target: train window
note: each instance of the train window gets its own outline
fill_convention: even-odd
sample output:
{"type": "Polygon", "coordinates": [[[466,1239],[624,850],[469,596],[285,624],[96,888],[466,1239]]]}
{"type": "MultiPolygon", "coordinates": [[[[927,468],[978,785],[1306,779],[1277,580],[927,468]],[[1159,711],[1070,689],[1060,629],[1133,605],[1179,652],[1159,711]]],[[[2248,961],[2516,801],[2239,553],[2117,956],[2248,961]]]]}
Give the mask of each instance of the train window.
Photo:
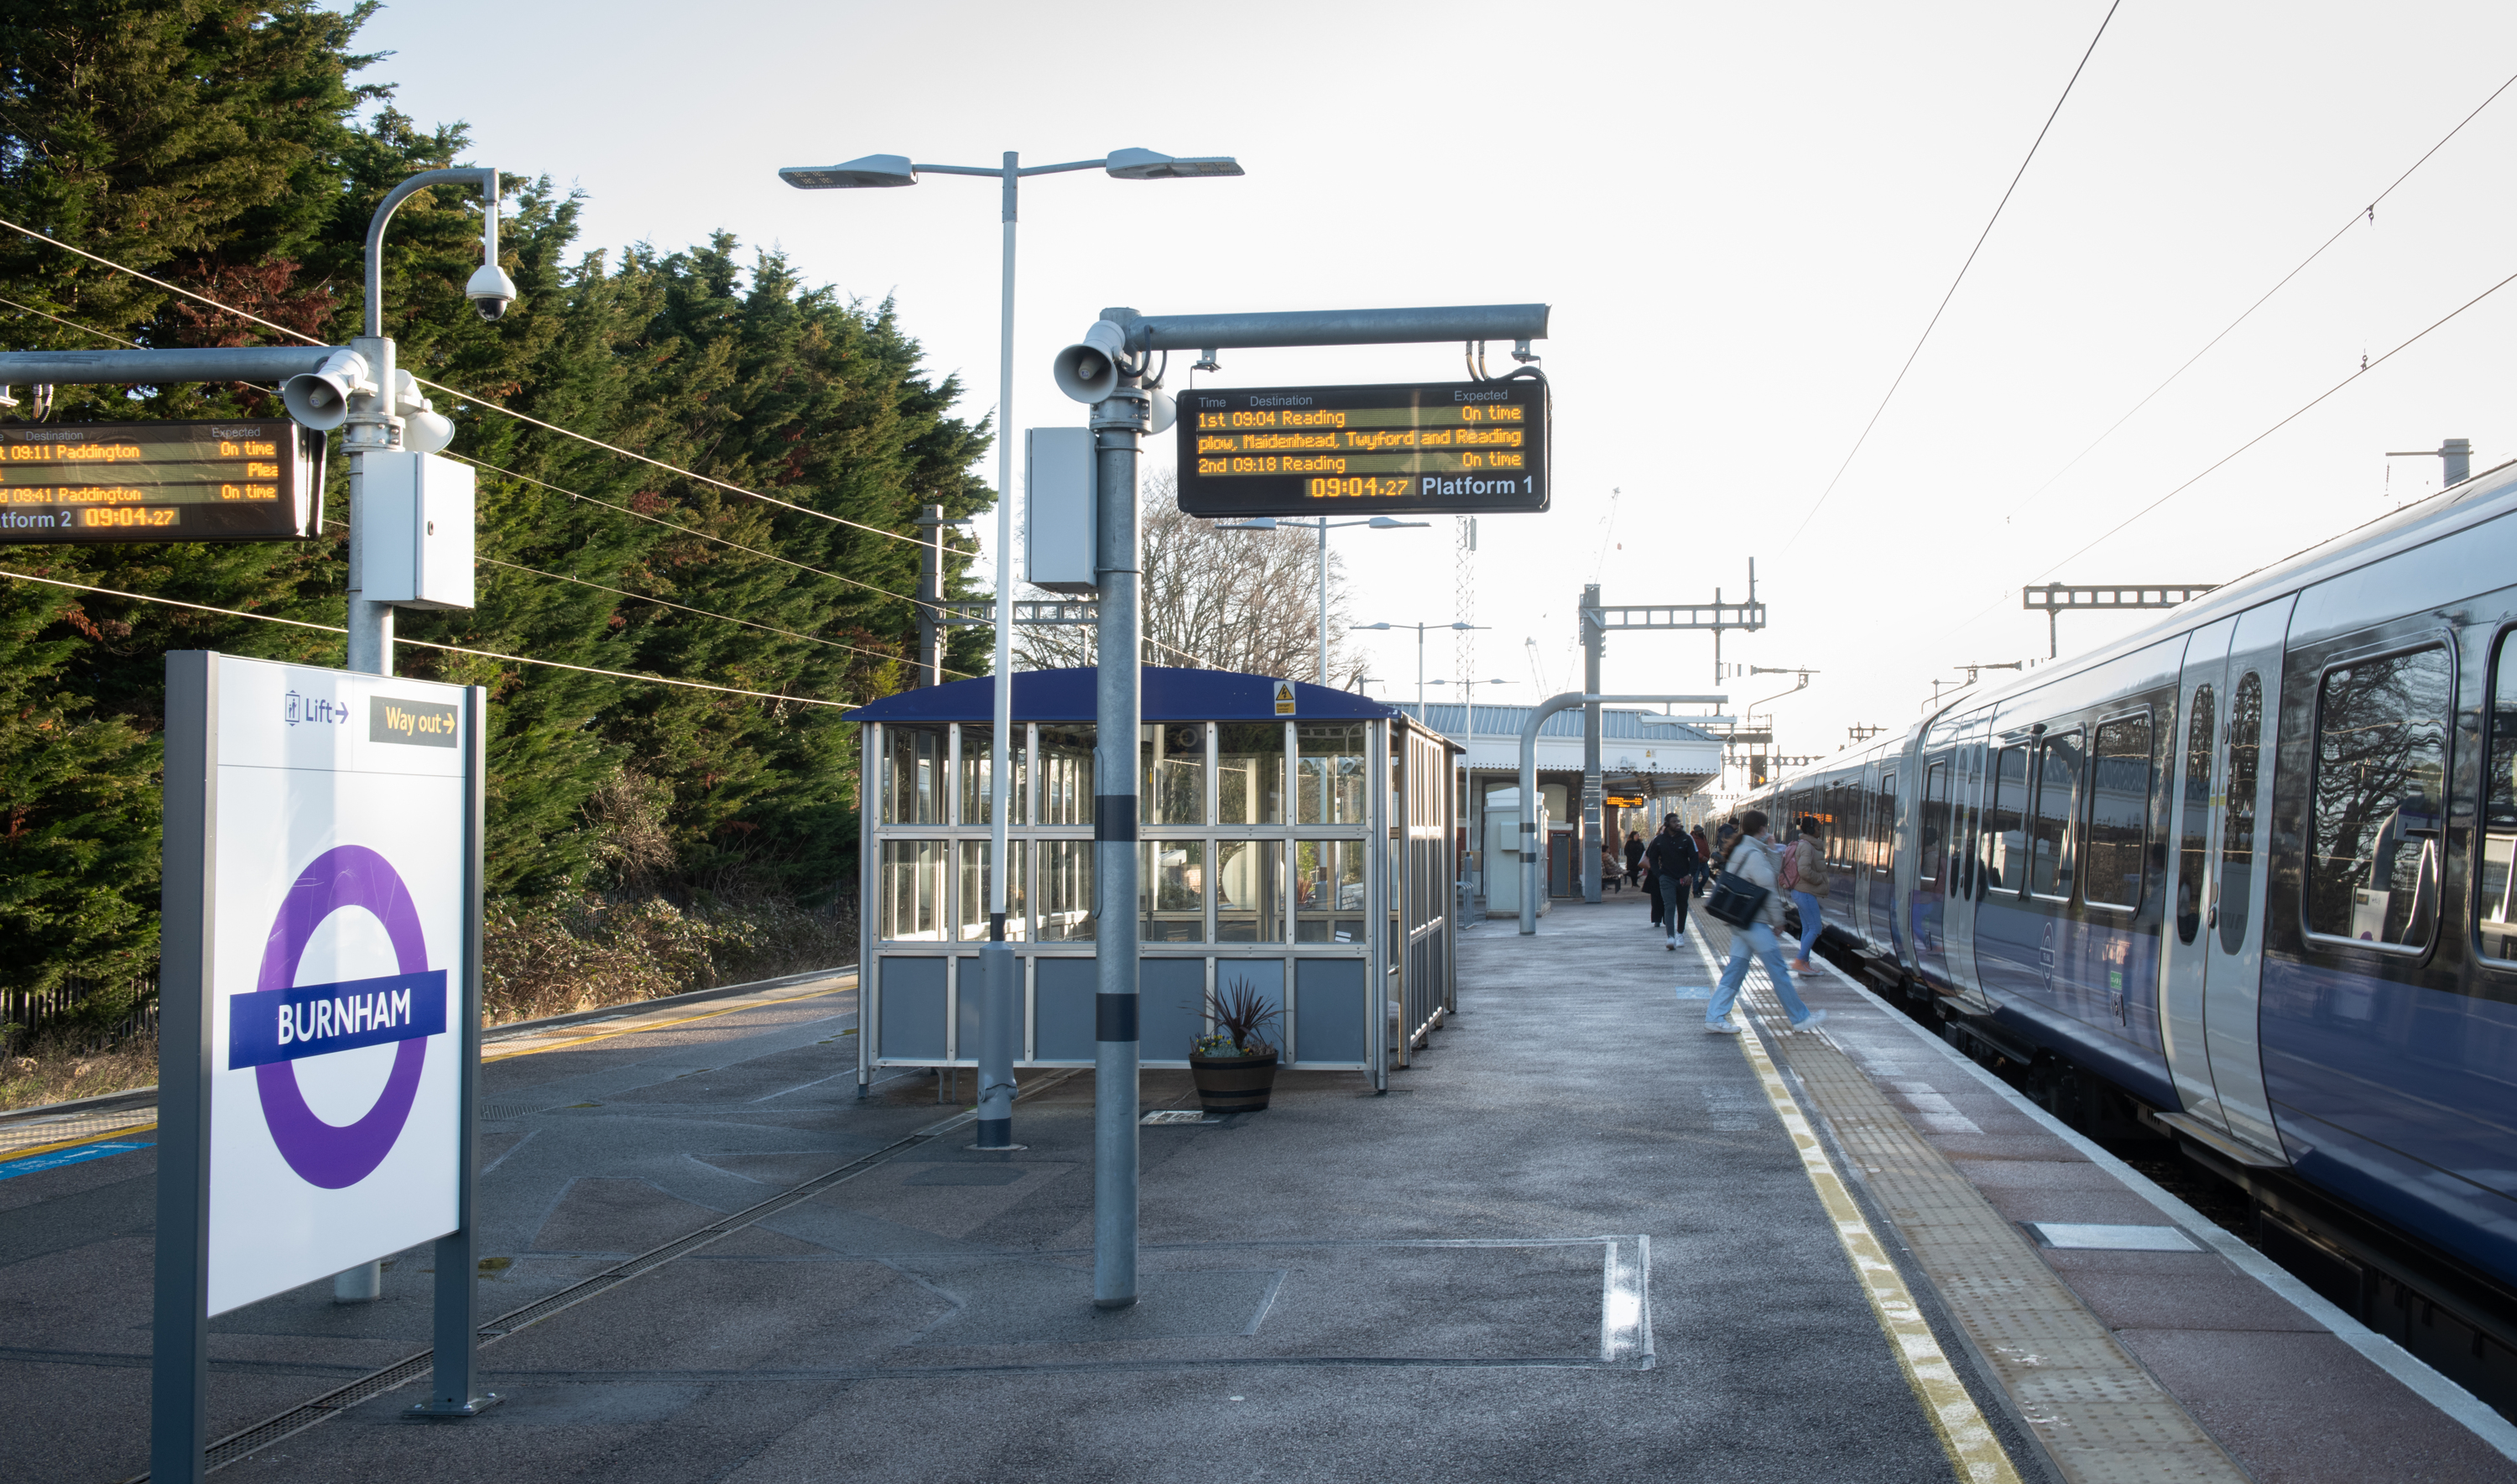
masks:
{"type": "Polygon", "coordinates": [[[2234,688],[2228,729],[2228,750],[2217,900],[2218,929],[2222,952],[2235,954],[2242,950],[2251,906],[2251,869],[2254,847],[2263,704],[2260,676],[2248,671],[2234,688]]]}
{"type": "Polygon", "coordinates": [[[2439,886],[2444,784],[2453,668],[2444,649],[2431,648],[2331,668],[2320,682],[2306,887],[2307,929],[2314,934],[2411,949],[2425,947],[2433,936],[2439,886]]]}
{"type": "Polygon", "coordinates": [[[2205,684],[2197,688],[2192,701],[2183,770],[2180,851],[2176,917],[2180,942],[2193,944],[2201,921],[2201,898],[2206,870],[2213,742],[2217,723],[2213,688],[2205,684]]]}
{"type": "Polygon", "coordinates": [[[2071,824],[2081,777],[2082,736],[2076,729],[2067,733],[2048,736],[2039,745],[2039,763],[2029,823],[2029,889],[2033,894],[2066,899],[2071,895],[2073,875],[2071,824]]]}
{"type": "Polygon", "coordinates": [[[2494,684],[2484,787],[2480,879],[2475,903],[2483,954],[2496,959],[2517,959],[2517,894],[2511,890],[2517,876],[2511,862],[2517,862],[2517,675],[2510,672],[2517,663],[2517,650],[2504,635],[2494,657],[2494,684]]]}
{"type": "Polygon", "coordinates": [[[2090,903],[2137,910],[2142,898],[2152,757],[2151,719],[2146,712],[2102,723],[2097,729],[2091,763],[2084,839],[2084,898],[2090,903]]]}
{"type": "Polygon", "coordinates": [[[2025,827],[2028,751],[2024,745],[1999,748],[1994,760],[1984,825],[1984,890],[2016,892],[2025,884],[2026,854],[2025,827]]]}
{"type": "Polygon", "coordinates": [[[1942,869],[1941,855],[1945,847],[1949,797],[1950,766],[1945,760],[1928,764],[1920,812],[1920,836],[1918,852],[1918,877],[1926,881],[1938,881],[1942,869]]]}

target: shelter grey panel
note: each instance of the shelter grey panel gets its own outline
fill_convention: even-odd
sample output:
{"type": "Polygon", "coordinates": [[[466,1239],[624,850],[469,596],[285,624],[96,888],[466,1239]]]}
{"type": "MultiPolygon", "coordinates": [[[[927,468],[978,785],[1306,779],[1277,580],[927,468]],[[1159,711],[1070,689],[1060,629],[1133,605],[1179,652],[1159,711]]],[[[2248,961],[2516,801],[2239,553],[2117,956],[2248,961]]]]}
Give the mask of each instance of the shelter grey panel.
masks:
{"type": "Polygon", "coordinates": [[[946,1050],[946,961],[942,956],[885,957],[881,960],[878,1042],[880,1056],[942,1059],[946,1050]]]}
{"type": "Polygon", "coordinates": [[[1352,959],[1305,959],[1299,962],[1296,979],[1296,1000],[1300,1044],[1296,1049],[1300,1060],[1310,1062],[1363,1062],[1370,1056],[1366,1037],[1365,963],[1352,959]]]}
{"type": "Polygon", "coordinates": [[[1141,959],[1139,1021],[1140,1054],[1145,1061],[1186,1061],[1196,1039],[1204,1032],[1205,958],[1146,958],[1141,959]]]}
{"type": "Polygon", "coordinates": [[[1097,965],[1093,959],[1040,956],[1036,961],[1036,1059],[1046,1061],[1094,1059],[1095,1053],[1094,998],[1097,989],[1097,965]]]}

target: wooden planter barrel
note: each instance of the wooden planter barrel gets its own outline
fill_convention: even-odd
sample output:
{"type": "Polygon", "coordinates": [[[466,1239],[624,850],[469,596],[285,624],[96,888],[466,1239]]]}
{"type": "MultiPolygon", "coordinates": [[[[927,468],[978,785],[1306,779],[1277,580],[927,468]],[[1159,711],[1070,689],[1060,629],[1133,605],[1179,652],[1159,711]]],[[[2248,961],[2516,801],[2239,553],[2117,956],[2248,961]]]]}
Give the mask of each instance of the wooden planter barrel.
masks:
{"type": "Polygon", "coordinates": [[[1188,1059],[1203,1110],[1210,1115],[1266,1110],[1280,1055],[1272,1050],[1261,1056],[1216,1057],[1193,1055],[1188,1059]]]}

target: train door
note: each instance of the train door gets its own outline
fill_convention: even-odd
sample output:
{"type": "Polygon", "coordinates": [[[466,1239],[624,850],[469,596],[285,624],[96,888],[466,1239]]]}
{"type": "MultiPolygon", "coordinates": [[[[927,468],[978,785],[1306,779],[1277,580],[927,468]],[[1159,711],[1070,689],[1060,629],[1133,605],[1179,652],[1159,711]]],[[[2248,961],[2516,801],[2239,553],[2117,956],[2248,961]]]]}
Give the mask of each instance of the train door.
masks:
{"type": "Polygon", "coordinates": [[[2185,719],[2177,749],[2177,778],[2172,789],[2170,916],[2162,941],[2160,980],[2162,1039],[2172,1080],[2184,1111],[2214,1125],[2226,1126],[2211,1075],[2203,1029],[2211,869],[2219,822],[2221,736],[2226,717],[2226,667],[2235,617],[2209,624],[2190,637],[2181,673],[2179,714],[2185,719]]]}
{"type": "Polygon", "coordinates": [[[1945,943],[1945,912],[1952,868],[1952,832],[1950,815],[1956,764],[1955,748],[1944,747],[1924,756],[1917,801],[1916,829],[1916,876],[1908,910],[1916,958],[1923,977],[1938,990],[1949,986],[1945,943]]]}

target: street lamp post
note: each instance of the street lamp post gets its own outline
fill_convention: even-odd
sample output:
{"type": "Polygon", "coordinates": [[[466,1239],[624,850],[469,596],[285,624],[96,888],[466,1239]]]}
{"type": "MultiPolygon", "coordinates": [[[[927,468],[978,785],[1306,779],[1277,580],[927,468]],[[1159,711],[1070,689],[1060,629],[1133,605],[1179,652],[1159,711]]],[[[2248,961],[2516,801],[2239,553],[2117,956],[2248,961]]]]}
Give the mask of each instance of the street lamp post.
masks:
{"type": "Polygon", "coordinates": [[[1018,1037],[1017,966],[1004,931],[1011,867],[1008,832],[1012,797],[1010,765],[1012,588],[1012,425],[1016,228],[1019,183],[1023,177],[1097,169],[1124,181],[1243,175],[1243,169],[1230,157],[1174,157],[1132,147],[1096,159],[1021,168],[1016,151],[1004,151],[1000,167],[919,164],[903,155],[874,154],[829,167],[787,167],[779,175],[797,189],[883,189],[917,185],[922,174],[991,177],[1002,182],[1001,384],[997,435],[999,468],[994,622],[994,700],[989,790],[992,832],[989,862],[989,938],[980,954],[983,973],[977,1149],[1011,1149],[1012,1144],[1013,1055],[1018,1037]]]}
{"type": "Polygon", "coordinates": [[[1463,621],[1456,621],[1446,624],[1429,624],[1422,621],[1412,625],[1378,622],[1373,624],[1350,626],[1357,631],[1369,630],[1382,631],[1413,627],[1417,633],[1419,641],[1417,721],[1424,722],[1425,691],[1427,684],[1425,673],[1425,636],[1429,629],[1448,629],[1454,631],[1467,631],[1484,629],[1491,626],[1475,625],[1463,621]]]}
{"type": "Polygon", "coordinates": [[[1330,686],[1329,657],[1327,530],[1334,528],[1360,526],[1375,530],[1423,529],[1431,523],[1403,521],[1381,515],[1366,520],[1332,522],[1323,517],[1312,520],[1286,520],[1262,516],[1244,522],[1216,524],[1216,530],[1271,531],[1281,529],[1315,529],[1318,532],[1318,653],[1316,684],[1330,686]]]}

